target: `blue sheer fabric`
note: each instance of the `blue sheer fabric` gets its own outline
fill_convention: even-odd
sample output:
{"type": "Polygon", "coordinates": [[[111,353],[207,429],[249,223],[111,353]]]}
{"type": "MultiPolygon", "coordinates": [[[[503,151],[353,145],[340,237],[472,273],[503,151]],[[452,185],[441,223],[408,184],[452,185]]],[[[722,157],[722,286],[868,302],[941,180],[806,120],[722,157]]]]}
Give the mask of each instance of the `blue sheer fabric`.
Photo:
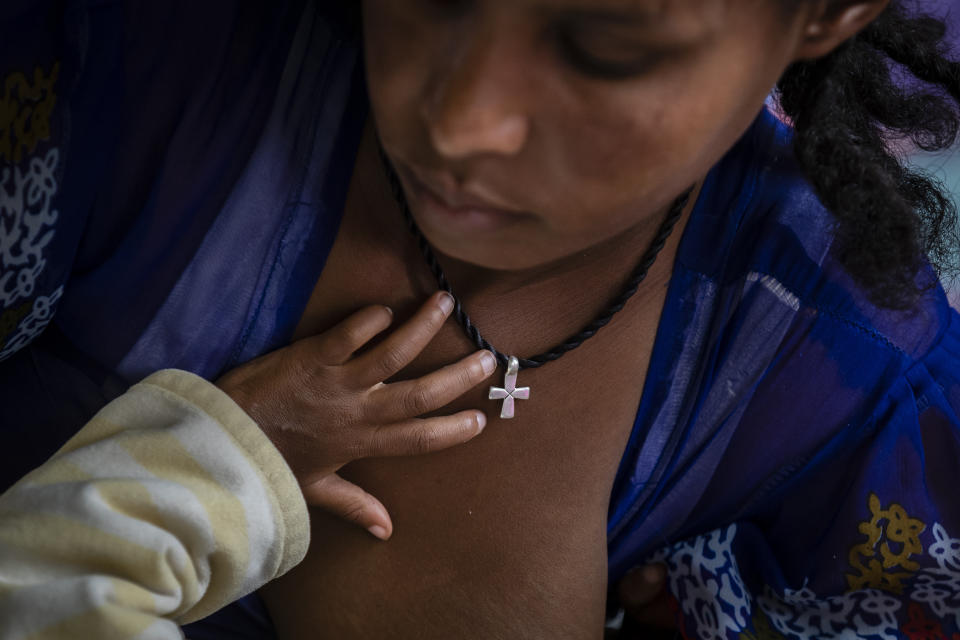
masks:
{"type": "MultiPolygon", "coordinates": [[[[368,107],[350,18],[331,14],[326,3],[165,3],[155,6],[103,1],[59,3],[11,2],[0,10],[6,38],[0,41],[0,76],[18,78],[3,104],[44,116],[32,138],[12,124],[0,132],[0,419],[4,487],[36,465],[123,386],[160,367],[181,367],[209,377],[288,341],[333,242],[368,107]]],[[[670,587],[689,638],[937,638],[960,632],[960,423],[960,322],[936,286],[909,312],[885,311],[871,304],[837,265],[831,250],[830,219],[791,160],[791,130],[765,109],[733,149],[711,170],[682,239],[635,426],[618,471],[609,511],[610,581],[641,561],[658,558],[670,566],[670,587]]],[[[269,618],[254,596],[188,629],[194,638],[272,637],[269,618]]]]}
{"type": "Polygon", "coordinates": [[[925,629],[938,629],[945,639],[960,631],[960,508],[954,489],[960,479],[960,322],[938,286],[909,312],[884,311],[871,304],[836,263],[830,249],[830,217],[798,174],[790,151],[791,130],[766,111],[709,177],[682,242],[634,432],[623,459],[611,502],[609,525],[610,574],[613,581],[642,557],[664,560],[670,568],[670,587],[691,638],[762,637],[916,638],[925,629]]]}

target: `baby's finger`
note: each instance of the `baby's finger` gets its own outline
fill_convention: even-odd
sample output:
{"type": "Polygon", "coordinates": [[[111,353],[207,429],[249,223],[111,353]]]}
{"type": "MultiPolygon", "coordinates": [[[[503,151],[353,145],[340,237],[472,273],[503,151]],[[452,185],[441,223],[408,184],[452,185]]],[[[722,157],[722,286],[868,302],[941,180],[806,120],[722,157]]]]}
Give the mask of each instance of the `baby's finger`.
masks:
{"type": "Polygon", "coordinates": [[[454,299],[444,291],[430,297],[413,317],[396,330],[380,344],[368,352],[360,356],[351,365],[363,386],[372,386],[390,378],[410,363],[434,337],[446,320],[453,308],[454,299]]]}
{"type": "Polygon", "coordinates": [[[666,568],[663,564],[655,563],[635,568],[628,572],[620,582],[618,592],[621,601],[627,608],[644,606],[654,600],[664,590],[666,578],[666,568]]]}
{"type": "Polygon", "coordinates": [[[380,501],[356,485],[335,474],[330,474],[315,482],[302,488],[302,492],[308,505],[319,507],[350,523],[355,524],[366,529],[373,535],[382,540],[387,540],[392,534],[392,523],[388,513],[380,501]]]}
{"type": "Polygon", "coordinates": [[[388,307],[380,305],[374,305],[362,309],[354,313],[327,331],[313,338],[314,343],[322,363],[329,365],[340,365],[349,359],[351,355],[380,333],[389,327],[393,318],[392,310],[388,307]]]}
{"type": "Polygon", "coordinates": [[[374,409],[376,419],[382,422],[394,422],[432,412],[448,404],[487,378],[496,370],[497,360],[491,352],[483,350],[422,377],[414,380],[393,383],[375,391],[376,405],[384,408],[380,410],[374,409]]]}
{"type": "Polygon", "coordinates": [[[628,617],[633,623],[661,628],[672,628],[676,623],[675,616],[668,603],[668,592],[666,588],[667,570],[663,564],[655,563],[636,568],[627,573],[618,585],[618,595],[628,617]]]}
{"type": "Polygon", "coordinates": [[[486,425],[486,417],[481,411],[467,410],[453,415],[423,419],[413,419],[373,429],[362,451],[364,457],[374,457],[420,455],[448,448],[468,441],[480,433],[486,425]]]}

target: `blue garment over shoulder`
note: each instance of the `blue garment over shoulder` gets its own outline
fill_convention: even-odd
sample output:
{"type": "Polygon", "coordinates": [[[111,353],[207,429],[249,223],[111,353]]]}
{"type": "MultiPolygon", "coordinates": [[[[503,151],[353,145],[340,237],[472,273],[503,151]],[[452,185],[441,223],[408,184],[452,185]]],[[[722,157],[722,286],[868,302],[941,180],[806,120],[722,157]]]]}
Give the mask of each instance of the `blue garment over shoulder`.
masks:
{"type": "Polygon", "coordinates": [[[836,263],[831,248],[830,217],[799,174],[791,150],[792,130],[766,111],[711,173],[681,244],[634,433],[625,453],[612,497],[609,524],[611,581],[645,556],[668,562],[671,590],[684,617],[687,637],[784,637],[915,638],[925,624],[937,626],[945,639],[960,631],[960,503],[954,494],[960,474],[960,322],[938,287],[908,312],[876,308],[836,263]]]}
{"type": "MultiPolygon", "coordinates": [[[[54,21],[55,3],[12,2],[0,10],[6,38],[0,44],[0,87],[0,206],[0,431],[4,487],[41,461],[123,386],[156,369],[176,366],[210,377],[288,341],[334,240],[367,108],[355,31],[321,3],[292,2],[263,7],[220,2],[142,6],[102,0],[68,2],[54,21]]],[[[670,588],[690,638],[951,638],[960,631],[960,363],[960,322],[938,287],[907,313],[873,306],[837,264],[831,250],[830,218],[792,161],[790,129],[765,109],[733,149],[711,170],[682,238],[634,429],[616,475],[608,521],[610,580],[651,557],[668,563],[670,588]]],[[[271,632],[263,606],[253,597],[189,629],[194,638],[267,637],[271,632]]]]}

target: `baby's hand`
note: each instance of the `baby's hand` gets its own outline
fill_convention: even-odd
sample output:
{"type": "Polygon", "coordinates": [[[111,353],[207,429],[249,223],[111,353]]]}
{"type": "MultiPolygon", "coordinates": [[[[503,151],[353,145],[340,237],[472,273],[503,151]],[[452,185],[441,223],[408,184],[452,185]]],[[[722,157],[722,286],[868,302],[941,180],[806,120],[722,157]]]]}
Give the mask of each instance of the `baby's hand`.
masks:
{"type": "Polygon", "coordinates": [[[438,292],[416,314],[381,343],[360,356],[353,354],[392,323],[392,311],[383,305],[364,308],[323,334],[307,338],[254,360],[225,374],[217,383],[256,421],[288,462],[299,482],[308,504],[318,506],[362,526],[381,539],[388,539],[393,530],[389,514],[377,499],[335,473],[346,464],[359,458],[424,454],[466,442],[481,432],[487,421],[482,411],[472,410],[440,417],[422,418],[418,416],[440,409],[494,373],[497,362],[491,353],[483,350],[420,378],[388,384],[382,383],[408,365],[434,337],[453,309],[450,295],[438,292]]]}
{"type": "Polygon", "coordinates": [[[630,570],[618,585],[617,590],[620,601],[625,610],[626,616],[619,638],[626,640],[634,638],[654,638],[679,636],[676,614],[670,603],[671,595],[666,587],[668,576],[666,565],[661,564],[649,564],[630,570]]]}

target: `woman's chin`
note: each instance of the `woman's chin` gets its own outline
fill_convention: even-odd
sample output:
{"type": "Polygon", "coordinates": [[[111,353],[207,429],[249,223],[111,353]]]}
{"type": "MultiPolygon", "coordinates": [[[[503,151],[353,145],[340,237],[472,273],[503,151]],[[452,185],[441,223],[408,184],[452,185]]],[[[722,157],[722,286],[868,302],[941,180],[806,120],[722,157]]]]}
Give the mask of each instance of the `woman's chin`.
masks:
{"type": "Polygon", "coordinates": [[[550,248],[541,251],[531,239],[531,232],[521,230],[499,237],[492,234],[488,237],[478,231],[470,234],[450,233],[449,229],[436,230],[425,226],[420,226],[434,253],[477,268],[498,271],[518,272],[544,268],[568,257],[555,251],[556,245],[546,245],[550,248]]]}

